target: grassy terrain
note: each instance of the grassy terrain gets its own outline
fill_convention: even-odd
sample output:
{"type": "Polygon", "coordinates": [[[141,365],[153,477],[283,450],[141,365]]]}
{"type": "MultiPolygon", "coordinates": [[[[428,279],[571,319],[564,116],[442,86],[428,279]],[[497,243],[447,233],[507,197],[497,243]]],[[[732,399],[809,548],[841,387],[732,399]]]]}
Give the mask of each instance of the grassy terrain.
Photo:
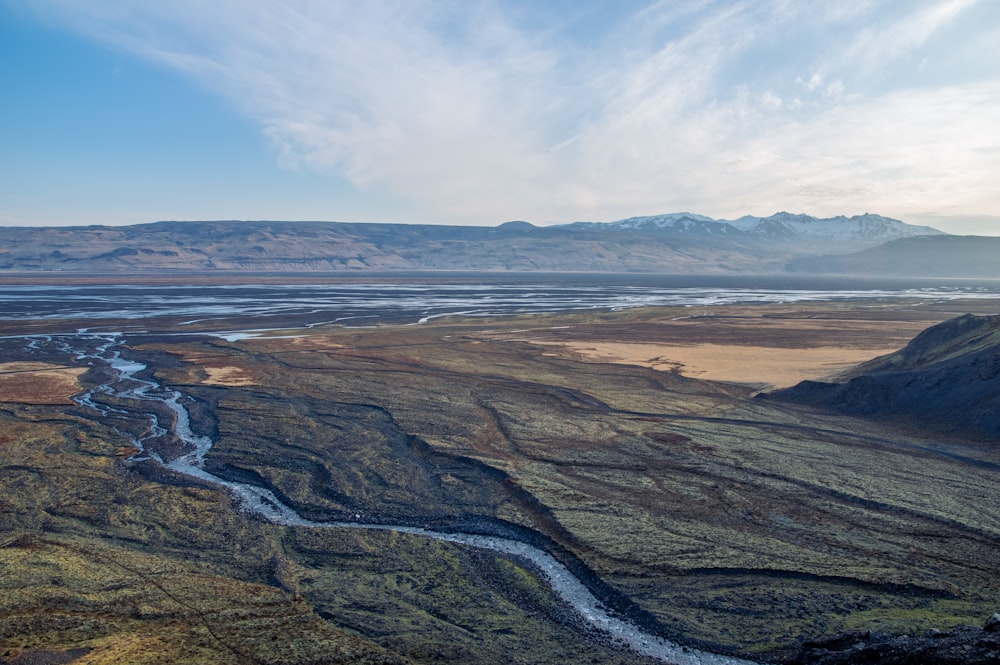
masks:
{"type": "MultiPolygon", "coordinates": [[[[631,600],[666,634],[687,644],[775,659],[805,638],[852,628],[910,633],[980,621],[1000,607],[1000,498],[995,491],[1000,453],[995,447],[920,437],[871,423],[753,399],[754,387],[701,381],[643,367],[595,362],[558,345],[559,341],[622,340],[664,344],[687,338],[760,346],[859,345],[905,339],[963,306],[936,304],[875,308],[848,305],[717,309],[719,316],[679,322],[686,309],[443,322],[415,327],[310,329],[300,337],[227,341],[204,337],[132,337],[133,350],[168,384],[197,399],[191,409],[196,428],[217,439],[208,466],[219,475],[268,486],[308,517],[522,530],[602,579],[622,603],[631,600]]],[[[79,662],[365,662],[636,662],[590,635],[532,572],[516,560],[408,535],[276,527],[245,518],[225,494],[126,463],[126,440],[70,407],[10,401],[0,409],[0,660],[39,650],[79,655],[79,662]]],[[[3,360],[23,361],[11,346],[3,360]]]]}

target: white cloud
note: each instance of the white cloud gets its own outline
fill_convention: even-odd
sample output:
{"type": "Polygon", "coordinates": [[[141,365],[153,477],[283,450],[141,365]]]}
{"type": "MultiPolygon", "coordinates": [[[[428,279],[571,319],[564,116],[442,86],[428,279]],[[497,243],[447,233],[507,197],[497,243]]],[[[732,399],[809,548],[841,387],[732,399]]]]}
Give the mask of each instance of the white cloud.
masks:
{"type": "MultiPolygon", "coordinates": [[[[46,14],[93,36],[186,73],[259,123],[285,166],[341,175],[363,190],[388,191],[413,203],[414,217],[455,222],[493,223],[513,218],[555,221],[594,219],[685,209],[721,216],[789,209],[829,215],[870,210],[895,215],[988,214],[1000,209],[1000,195],[989,181],[1000,169],[1000,72],[968,78],[962,45],[935,38],[959,25],[970,43],[985,44],[990,22],[961,20],[989,10],[988,3],[958,0],[907,3],[659,2],[607,26],[597,41],[574,41],[566,26],[530,25],[503,2],[283,2],[238,0],[150,2],[41,2],[46,14]],[[953,81],[924,83],[910,69],[914,58],[950,62],[953,81]]],[[[1000,63],[1000,46],[974,56],[1000,63]]]]}
{"type": "Polygon", "coordinates": [[[923,6],[916,5],[911,12],[898,16],[893,16],[886,22],[864,28],[846,49],[844,59],[859,67],[869,71],[884,66],[886,62],[912,52],[927,43],[933,35],[944,29],[964,11],[976,4],[980,0],[943,0],[945,1],[928,3],[923,6]]]}

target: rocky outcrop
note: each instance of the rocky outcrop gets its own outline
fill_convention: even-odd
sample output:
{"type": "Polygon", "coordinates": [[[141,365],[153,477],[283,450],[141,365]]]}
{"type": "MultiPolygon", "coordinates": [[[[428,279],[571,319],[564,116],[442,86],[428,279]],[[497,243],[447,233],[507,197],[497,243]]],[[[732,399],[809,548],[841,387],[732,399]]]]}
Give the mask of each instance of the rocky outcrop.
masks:
{"type": "Polygon", "coordinates": [[[960,626],[947,631],[935,631],[923,636],[894,636],[866,631],[841,633],[810,641],[804,642],[798,654],[786,662],[790,665],[857,665],[864,664],[897,665],[990,665],[1000,662],[1000,614],[996,614],[981,628],[970,626],[960,626]]]}
{"type": "Polygon", "coordinates": [[[972,439],[1000,440],[1000,316],[965,315],[942,323],[926,330],[899,351],[862,364],[833,383],[806,381],[791,388],[772,393],[766,397],[833,409],[849,415],[877,418],[923,429],[972,439]]]}

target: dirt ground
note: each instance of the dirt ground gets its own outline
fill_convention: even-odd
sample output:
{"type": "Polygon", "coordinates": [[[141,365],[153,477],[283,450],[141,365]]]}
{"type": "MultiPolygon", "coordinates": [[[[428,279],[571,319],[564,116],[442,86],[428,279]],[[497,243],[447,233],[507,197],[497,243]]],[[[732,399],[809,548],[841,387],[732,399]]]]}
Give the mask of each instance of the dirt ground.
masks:
{"type": "Polygon", "coordinates": [[[9,362],[0,364],[0,402],[12,402],[28,404],[40,404],[57,405],[72,404],[70,397],[82,389],[77,379],[87,369],[66,367],[40,362],[9,362]]]}

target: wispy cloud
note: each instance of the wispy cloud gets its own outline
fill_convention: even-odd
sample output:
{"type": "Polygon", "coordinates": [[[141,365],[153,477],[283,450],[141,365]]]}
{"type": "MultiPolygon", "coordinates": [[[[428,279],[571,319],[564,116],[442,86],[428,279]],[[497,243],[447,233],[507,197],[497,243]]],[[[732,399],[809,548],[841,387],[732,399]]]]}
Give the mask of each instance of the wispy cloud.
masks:
{"type": "Polygon", "coordinates": [[[342,175],[361,190],[386,191],[413,202],[416,217],[443,221],[488,223],[527,217],[536,221],[604,218],[685,208],[722,216],[784,208],[826,214],[874,211],[904,216],[995,214],[1000,208],[1000,191],[990,182],[1000,170],[1000,22],[995,3],[983,0],[926,0],[918,2],[657,2],[622,12],[582,12],[564,17],[534,12],[531,3],[396,0],[364,2],[174,1],[168,3],[54,0],[36,3],[43,14],[130,52],[182,71],[259,123],[284,166],[342,175]]]}

